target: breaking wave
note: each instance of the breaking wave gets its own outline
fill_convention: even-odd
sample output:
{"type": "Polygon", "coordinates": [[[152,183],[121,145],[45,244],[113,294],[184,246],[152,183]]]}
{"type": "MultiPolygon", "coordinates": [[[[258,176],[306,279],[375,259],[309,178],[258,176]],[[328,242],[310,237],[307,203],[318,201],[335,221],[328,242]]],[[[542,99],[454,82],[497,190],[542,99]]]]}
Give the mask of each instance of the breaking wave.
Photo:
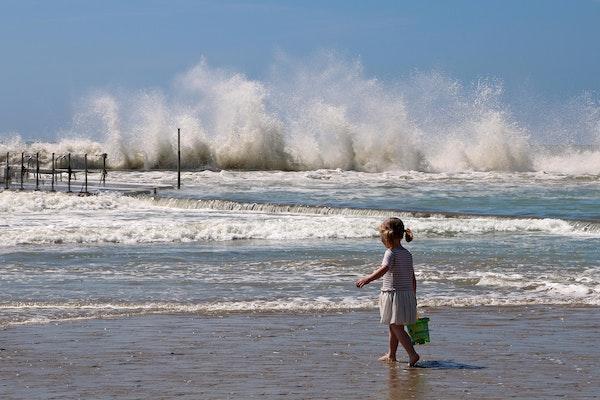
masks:
{"type": "Polygon", "coordinates": [[[502,232],[555,235],[574,235],[593,238],[600,237],[600,226],[597,222],[574,221],[552,218],[522,218],[379,210],[245,203],[217,200],[157,199],[150,197],[134,198],[108,194],[80,198],[61,193],[44,193],[0,192],[0,210],[6,217],[0,247],[28,244],[101,243],[126,243],[187,242],[244,240],[279,240],[369,238],[378,236],[376,228],[382,217],[400,214],[408,226],[414,228],[415,234],[428,237],[497,233],[502,232]]]}
{"type": "Polygon", "coordinates": [[[253,80],[243,74],[210,67],[204,60],[176,78],[170,91],[146,90],[125,94],[96,91],[79,105],[72,126],[58,143],[24,143],[18,135],[5,139],[0,146],[0,152],[40,152],[43,159],[47,161],[49,153],[108,153],[112,168],[135,169],[172,168],[176,165],[176,128],[182,128],[182,163],[188,169],[207,168],[257,170],[313,170],[322,168],[365,171],[414,170],[430,172],[483,171],[542,171],[575,174],[600,174],[600,105],[591,95],[585,94],[549,115],[547,123],[533,127],[517,119],[503,100],[502,84],[492,80],[482,80],[471,85],[464,85],[440,73],[420,73],[392,82],[385,82],[366,75],[360,63],[341,61],[330,53],[301,64],[283,60],[275,64],[272,75],[266,81],[253,80]]]}

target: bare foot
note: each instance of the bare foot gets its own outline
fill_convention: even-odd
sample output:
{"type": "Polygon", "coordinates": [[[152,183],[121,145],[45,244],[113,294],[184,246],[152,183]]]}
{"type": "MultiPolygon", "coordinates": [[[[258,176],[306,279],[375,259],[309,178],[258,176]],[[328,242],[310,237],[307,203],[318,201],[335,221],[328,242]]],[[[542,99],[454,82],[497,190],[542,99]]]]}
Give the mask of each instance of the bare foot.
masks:
{"type": "Polygon", "coordinates": [[[395,357],[389,357],[391,356],[387,353],[378,359],[378,361],[389,362],[395,362],[397,361],[395,357]]]}
{"type": "Polygon", "coordinates": [[[416,352],[414,356],[410,358],[409,365],[409,367],[414,367],[417,362],[419,361],[420,357],[416,352]]]}

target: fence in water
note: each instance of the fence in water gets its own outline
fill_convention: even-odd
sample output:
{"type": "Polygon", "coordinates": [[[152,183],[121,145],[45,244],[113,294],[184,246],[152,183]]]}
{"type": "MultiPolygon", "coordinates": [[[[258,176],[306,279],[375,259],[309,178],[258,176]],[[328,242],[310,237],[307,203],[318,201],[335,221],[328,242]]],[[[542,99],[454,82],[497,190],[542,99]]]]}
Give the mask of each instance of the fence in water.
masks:
{"type": "Polygon", "coordinates": [[[5,190],[15,189],[22,190],[46,190],[54,192],[60,190],[69,193],[78,192],[81,196],[90,194],[89,189],[90,177],[97,178],[97,185],[94,181],[94,186],[106,186],[107,168],[106,164],[107,158],[107,153],[89,156],[87,153],[82,155],[69,153],[57,155],[54,153],[40,157],[40,153],[31,154],[23,153],[14,153],[6,152],[3,162],[3,168],[1,176],[2,186],[5,190]]]}
{"type": "MultiPolygon", "coordinates": [[[[4,154],[0,154],[0,163],[3,167],[0,176],[0,188],[7,190],[13,189],[24,190],[47,190],[52,192],[63,190],[69,193],[73,193],[73,187],[81,182],[79,195],[90,195],[89,177],[97,174],[99,178],[98,184],[94,186],[97,193],[102,189],[123,192],[130,194],[149,193],[157,194],[157,189],[173,189],[173,185],[148,185],[136,183],[120,183],[116,186],[106,187],[107,167],[107,153],[93,155],[85,154],[83,156],[71,153],[57,155],[53,153],[49,156],[44,152],[40,158],[40,153],[30,154],[24,152],[18,153],[6,152],[3,160],[4,154]],[[77,174],[83,174],[84,178],[82,182],[77,180],[77,174]]],[[[177,189],[181,189],[181,129],[177,128],[177,189]]]]}

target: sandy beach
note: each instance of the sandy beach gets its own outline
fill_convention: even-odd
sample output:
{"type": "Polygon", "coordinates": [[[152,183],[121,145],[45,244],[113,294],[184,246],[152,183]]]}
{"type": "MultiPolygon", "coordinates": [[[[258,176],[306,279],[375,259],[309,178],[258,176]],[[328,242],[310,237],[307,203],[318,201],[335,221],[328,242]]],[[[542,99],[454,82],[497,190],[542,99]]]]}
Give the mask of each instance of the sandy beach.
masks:
{"type": "Polygon", "coordinates": [[[132,318],[78,321],[44,325],[14,326],[0,331],[0,373],[3,378],[0,390],[2,399],[144,399],[196,399],[271,398],[318,399],[487,398],[564,398],[575,399],[598,398],[598,350],[595,346],[600,317],[596,307],[573,308],[534,306],[510,308],[485,307],[454,309],[426,309],[426,314],[431,317],[432,343],[416,348],[422,355],[421,368],[408,369],[403,361],[390,366],[376,360],[386,349],[386,329],[377,323],[377,311],[369,311],[321,315],[309,314],[290,315],[278,314],[230,315],[217,317],[181,315],[151,315],[132,318]]]}

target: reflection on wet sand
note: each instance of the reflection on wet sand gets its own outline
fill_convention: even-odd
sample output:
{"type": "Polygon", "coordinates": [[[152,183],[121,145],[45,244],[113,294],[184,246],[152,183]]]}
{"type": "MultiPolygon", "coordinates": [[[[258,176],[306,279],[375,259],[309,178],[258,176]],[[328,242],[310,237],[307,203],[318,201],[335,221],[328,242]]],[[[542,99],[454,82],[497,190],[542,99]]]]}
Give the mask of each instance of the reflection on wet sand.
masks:
{"type": "Polygon", "coordinates": [[[388,399],[392,400],[405,399],[423,399],[427,396],[430,397],[432,389],[427,381],[433,379],[435,375],[432,370],[479,370],[486,367],[461,363],[450,360],[428,360],[426,361],[421,361],[413,368],[407,367],[406,363],[397,363],[389,365],[388,381],[388,399]]]}
{"type": "Polygon", "coordinates": [[[427,392],[427,378],[425,375],[424,371],[417,368],[409,368],[397,363],[389,365],[388,386],[388,399],[395,400],[407,398],[414,399],[424,399],[427,392]]]}

